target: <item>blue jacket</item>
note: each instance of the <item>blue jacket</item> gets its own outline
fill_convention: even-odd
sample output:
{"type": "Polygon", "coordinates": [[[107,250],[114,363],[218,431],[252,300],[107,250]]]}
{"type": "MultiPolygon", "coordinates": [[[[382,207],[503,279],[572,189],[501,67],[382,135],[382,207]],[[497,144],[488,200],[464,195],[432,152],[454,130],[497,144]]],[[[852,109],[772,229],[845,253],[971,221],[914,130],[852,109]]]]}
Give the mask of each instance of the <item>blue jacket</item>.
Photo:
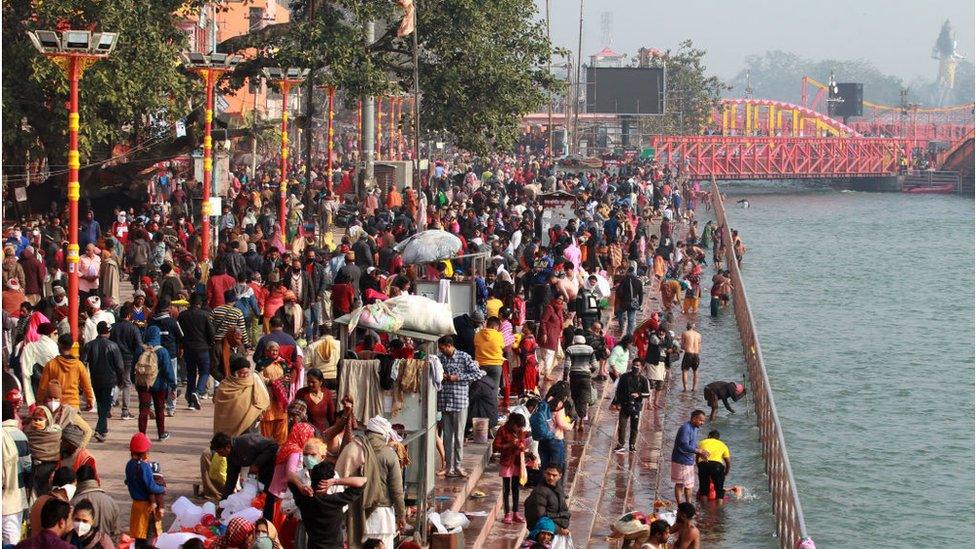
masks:
{"type": "Polygon", "coordinates": [[[161,338],[160,331],[158,326],[149,326],[147,330],[145,344],[154,347],[159,347],[156,351],[158,367],[158,374],[151,391],[155,392],[160,391],[170,391],[175,390],[177,385],[169,351],[164,347],[161,346],[161,338]]]}
{"type": "Polygon", "coordinates": [[[532,438],[538,441],[553,439],[555,435],[551,428],[549,422],[551,414],[548,402],[542,400],[530,417],[530,423],[532,438]]]}
{"type": "Polygon", "coordinates": [[[160,494],[165,493],[165,487],[160,485],[154,480],[152,470],[149,463],[144,461],[134,459],[130,459],[126,465],[125,474],[125,480],[131,499],[135,501],[148,501],[151,494],[160,494]]]}

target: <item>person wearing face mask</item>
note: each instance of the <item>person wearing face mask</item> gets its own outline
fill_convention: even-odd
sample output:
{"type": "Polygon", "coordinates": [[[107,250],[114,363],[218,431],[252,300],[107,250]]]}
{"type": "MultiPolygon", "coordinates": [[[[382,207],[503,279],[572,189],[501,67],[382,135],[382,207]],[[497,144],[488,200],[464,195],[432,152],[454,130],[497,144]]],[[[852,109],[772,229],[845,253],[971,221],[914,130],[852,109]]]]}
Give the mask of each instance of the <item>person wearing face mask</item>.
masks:
{"type": "Polygon", "coordinates": [[[69,307],[65,285],[64,283],[52,284],[52,297],[48,298],[52,314],[49,318],[55,325],[59,332],[66,332],[70,329],[67,318],[69,311],[69,307]]]}
{"type": "Polygon", "coordinates": [[[114,549],[115,546],[111,537],[100,529],[94,522],[94,508],[90,501],[83,499],[75,505],[72,514],[72,523],[73,527],[70,537],[70,543],[77,549],[114,549]]]}
{"type": "MultiPolygon", "coordinates": [[[[73,470],[69,467],[61,467],[55,471],[51,481],[51,489],[42,495],[38,496],[31,508],[28,521],[31,532],[40,532],[44,529],[42,517],[43,511],[48,502],[52,500],[58,500],[68,505],[70,501],[74,496],[76,491],[76,476],[73,470]]],[[[67,530],[61,533],[62,536],[67,530]]]]}
{"type": "Polygon", "coordinates": [[[112,227],[112,236],[124,245],[128,242],[129,225],[126,212],[122,211],[117,214],[117,218],[112,227]]]}
{"type": "Polygon", "coordinates": [[[70,519],[70,503],[59,499],[49,499],[38,511],[38,529],[34,530],[35,534],[31,537],[17,544],[17,549],[72,549],[75,547],[61,538],[71,531],[73,525],[70,519]]]}
{"type": "Polygon", "coordinates": [[[252,549],[282,549],[282,544],[279,538],[279,534],[277,529],[271,521],[264,519],[259,519],[255,524],[253,533],[248,546],[252,549]]]}
{"type": "Polygon", "coordinates": [[[120,509],[114,498],[105,491],[100,485],[93,468],[85,464],[76,471],[77,485],[76,495],[71,500],[72,505],[77,506],[84,501],[91,505],[91,522],[102,532],[112,539],[116,539],[121,532],[119,524],[120,509]]]}

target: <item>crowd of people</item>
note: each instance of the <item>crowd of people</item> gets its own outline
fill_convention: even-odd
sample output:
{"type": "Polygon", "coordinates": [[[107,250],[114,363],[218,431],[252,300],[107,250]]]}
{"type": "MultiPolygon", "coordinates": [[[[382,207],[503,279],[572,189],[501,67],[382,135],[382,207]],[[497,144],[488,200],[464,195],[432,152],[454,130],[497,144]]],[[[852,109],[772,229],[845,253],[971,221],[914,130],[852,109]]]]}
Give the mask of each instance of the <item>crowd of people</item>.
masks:
{"type": "MultiPolygon", "coordinates": [[[[197,182],[166,170],[154,178],[151,199],[139,207],[117,208],[105,219],[88,210],[80,228],[80,353],[75,357],[68,321],[66,230],[59,210],[18,220],[7,227],[3,263],[4,371],[17,387],[4,386],[3,544],[113,548],[121,536],[119,503],[101,493],[99,475],[111,474],[97,456],[111,428],[132,432],[124,475],[131,500],[127,534],[141,546],[161,532],[167,489],[159,464],[148,457],[153,444],[168,441],[167,417],[214,407],[210,444],[201,450],[201,496],[226,501],[255,477],[261,489],[261,521],[232,520],[219,534],[218,547],[391,547],[412,528],[402,474],[409,457],[401,434],[361,388],[342,383],[343,374],[389,360],[411,360],[421,355],[422,341],[358,327],[346,347],[340,340],[337,319],[365,305],[416,292],[418,280],[449,280],[473,283],[475,310],[454,318],[454,332],[436,342],[439,476],[464,478],[463,450],[478,418],[488,420],[504,483],[504,523],[526,523],[529,546],[545,547],[556,536],[566,535],[571,518],[563,481],[567,466],[566,433],[586,429],[597,397],[593,381],[615,380],[611,409],[619,415],[616,453],[635,452],[641,411],[660,406],[667,372],[680,355],[683,386],[697,390],[701,336],[694,328],[707,260],[720,265],[727,243],[712,221],[700,226],[694,214],[704,195],[697,183],[655,162],[629,162],[612,171],[575,174],[542,157],[497,155],[481,158],[459,153],[436,162],[418,185],[374,187],[357,196],[353,169],[337,169],[333,178],[294,165],[289,175],[285,235],[278,228],[276,164],[234,171],[215,229],[211,264],[202,264],[197,182]],[[427,228],[456,234],[463,244],[457,257],[420,265],[406,264],[395,244],[427,228]],[[576,196],[576,217],[553,224],[539,197],[556,190],[576,196]],[[650,292],[660,292],[660,309],[648,311],[650,292]],[[93,426],[81,413],[95,409],[93,426]],[[687,328],[677,336],[679,314],[687,328]]],[[[677,501],[686,500],[694,479],[684,467],[688,458],[721,498],[723,475],[712,462],[732,467],[717,432],[697,445],[703,414],[693,416],[671,461],[677,501]]],[[[728,303],[732,287],[728,272],[717,268],[711,290],[713,316],[728,303]]],[[[745,388],[707,385],[704,396],[715,414],[718,401],[738,400],[745,388]]],[[[694,508],[678,507],[677,537],[687,542],[692,536],[694,508]]],[[[669,531],[651,524],[649,546],[661,546],[669,531]]]]}

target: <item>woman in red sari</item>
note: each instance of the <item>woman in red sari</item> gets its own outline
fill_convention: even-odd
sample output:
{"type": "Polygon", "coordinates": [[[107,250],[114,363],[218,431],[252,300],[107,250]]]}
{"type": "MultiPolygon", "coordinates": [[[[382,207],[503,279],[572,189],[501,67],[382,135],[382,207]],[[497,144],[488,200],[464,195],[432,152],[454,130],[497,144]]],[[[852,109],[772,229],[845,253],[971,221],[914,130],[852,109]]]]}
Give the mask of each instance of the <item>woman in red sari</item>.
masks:
{"type": "Polygon", "coordinates": [[[325,387],[325,380],[321,371],[316,369],[310,369],[307,373],[306,385],[296,393],[294,400],[304,402],[307,407],[307,421],[318,431],[322,433],[335,422],[335,403],[331,391],[325,387]]]}

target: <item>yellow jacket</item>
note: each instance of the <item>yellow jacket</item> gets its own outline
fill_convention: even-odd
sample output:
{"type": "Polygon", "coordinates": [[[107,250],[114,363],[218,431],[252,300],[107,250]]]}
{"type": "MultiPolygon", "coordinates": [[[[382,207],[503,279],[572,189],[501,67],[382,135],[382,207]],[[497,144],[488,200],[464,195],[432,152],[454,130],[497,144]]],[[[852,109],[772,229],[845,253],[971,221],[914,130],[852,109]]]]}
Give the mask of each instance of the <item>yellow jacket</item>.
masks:
{"type": "Polygon", "coordinates": [[[87,367],[77,358],[59,355],[50,360],[44,368],[38,388],[38,402],[44,402],[47,397],[47,389],[50,382],[55,379],[60,382],[62,389],[61,403],[69,405],[80,410],[80,390],[84,391],[89,404],[94,406],[95,399],[87,367]]]}
{"type": "Polygon", "coordinates": [[[500,331],[492,328],[484,328],[475,334],[474,340],[475,350],[475,360],[482,366],[501,366],[504,361],[504,340],[500,331]]]}

